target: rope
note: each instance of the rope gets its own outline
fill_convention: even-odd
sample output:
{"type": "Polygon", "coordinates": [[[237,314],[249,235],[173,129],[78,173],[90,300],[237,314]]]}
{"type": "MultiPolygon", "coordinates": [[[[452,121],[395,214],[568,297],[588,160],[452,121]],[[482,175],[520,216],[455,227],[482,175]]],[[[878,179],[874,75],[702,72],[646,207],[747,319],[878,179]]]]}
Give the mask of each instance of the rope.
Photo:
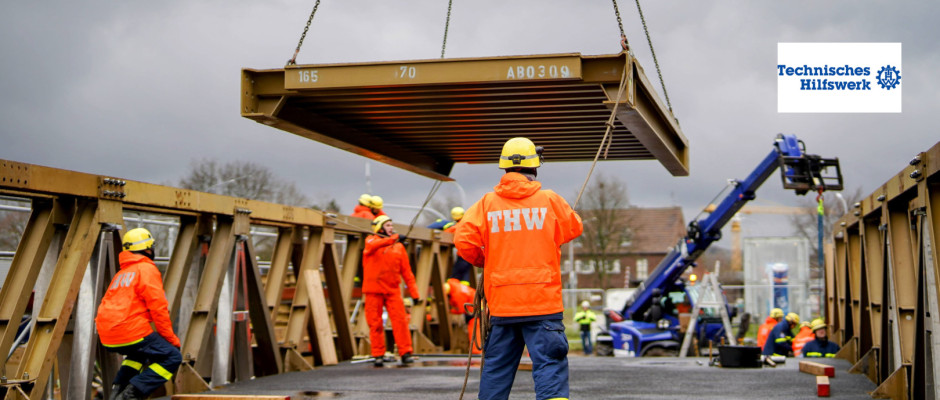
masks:
{"type": "Polygon", "coordinates": [[[445,53],[450,21],[451,17],[452,7],[453,0],[449,0],[444,32],[442,45],[441,52],[441,59],[445,58],[445,53]]]}
{"type": "Polygon", "coordinates": [[[572,208],[576,209],[602,152],[604,153],[604,158],[606,159],[612,141],[611,132],[614,127],[614,123],[618,107],[625,91],[627,70],[624,67],[616,100],[610,116],[606,124],[606,130],[588,173],[582,185],[572,208]]]}
{"type": "Polygon", "coordinates": [[[292,58],[288,60],[287,65],[296,65],[296,59],[302,46],[304,39],[307,34],[313,19],[315,15],[320,4],[320,0],[316,0],[316,2],[309,17],[305,27],[301,35],[295,51],[292,58]]]}
{"type": "Polygon", "coordinates": [[[405,235],[405,236],[409,236],[417,220],[435,194],[442,184],[443,181],[435,181],[435,182],[418,212],[414,216],[410,224],[409,229],[405,235]]]}
{"type": "Polygon", "coordinates": [[[644,31],[649,45],[654,62],[661,85],[666,102],[668,107],[671,112],[672,110],[671,104],[662,76],[661,71],[650,36],[645,19],[642,12],[639,0],[635,0],[644,31]]]}
{"type": "MultiPolygon", "coordinates": [[[[468,327],[471,333],[470,351],[468,352],[467,365],[463,384],[460,395],[459,400],[463,400],[468,380],[472,358],[473,350],[477,344],[476,341],[477,335],[475,334],[477,323],[480,327],[480,340],[485,343],[490,330],[489,321],[489,315],[483,287],[483,276],[482,274],[477,284],[477,290],[474,299],[473,308],[474,306],[473,316],[474,324],[468,327]]],[[[481,351],[481,374],[485,361],[485,352],[481,343],[480,346],[475,348],[481,351]]]]}

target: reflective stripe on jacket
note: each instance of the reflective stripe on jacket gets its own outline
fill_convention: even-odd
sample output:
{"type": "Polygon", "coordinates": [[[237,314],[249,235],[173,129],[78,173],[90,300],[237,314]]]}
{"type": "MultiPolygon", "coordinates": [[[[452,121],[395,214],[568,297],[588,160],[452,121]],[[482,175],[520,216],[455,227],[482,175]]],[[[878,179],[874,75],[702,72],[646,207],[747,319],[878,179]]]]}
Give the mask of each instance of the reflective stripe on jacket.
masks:
{"type": "Polygon", "coordinates": [[[560,267],[560,246],[579,236],[583,229],[581,219],[561,196],[549,190],[541,190],[541,184],[517,173],[506,173],[494,190],[470,207],[457,226],[454,242],[460,256],[473,265],[484,269],[484,289],[491,315],[499,317],[532,316],[563,312],[560,267]]]}
{"type": "Polygon", "coordinates": [[[588,325],[592,322],[596,320],[596,316],[592,310],[588,309],[589,310],[583,310],[576,313],[574,317],[574,321],[582,325],[588,325]]]}
{"type": "Polygon", "coordinates": [[[803,348],[808,342],[814,340],[815,336],[812,331],[810,327],[806,326],[801,327],[799,332],[793,340],[793,348],[794,356],[800,356],[803,348]]]}
{"type": "Polygon", "coordinates": [[[355,217],[366,218],[372,221],[376,216],[372,212],[370,208],[366,206],[360,204],[355,207],[352,216],[355,217]]]}
{"type": "Polygon", "coordinates": [[[763,348],[762,354],[767,355],[782,355],[787,356],[792,350],[792,342],[793,336],[789,322],[784,319],[777,323],[771,331],[763,348]]]}
{"type": "Polygon", "coordinates": [[[399,235],[395,234],[390,237],[381,237],[377,235],[371,235],[366,238],[363,254],[363,276],[362,293],[396,294],[400,295],[400,283],[403,276],[412,298],[419,298],[414,275],[411,269],[407,253],[403,245],[398,242],[399,235]]]}
{"type": "Polygon", "coordinates": [[[151,323],[156,327],[156,331],[173,346],[180,347],[180,341],[173,331],[168,311],[168,304],[164,290],[161,274],[152,261],[145,256],[128,251],[124,251],[119,254],[120,270],[111,281],[98,309],[95,321],[100,341],[107,346],[116,346],[132,344],[139,341],[152,332],[151,323]]]}
{"type": "Polygon", "coordinates": [[[803,357],[809,358],[816,357],[834,358],[840,349],[837,344],[828,340],[824,342],[814,339],[806,344],[803,349],[803,357]]]}

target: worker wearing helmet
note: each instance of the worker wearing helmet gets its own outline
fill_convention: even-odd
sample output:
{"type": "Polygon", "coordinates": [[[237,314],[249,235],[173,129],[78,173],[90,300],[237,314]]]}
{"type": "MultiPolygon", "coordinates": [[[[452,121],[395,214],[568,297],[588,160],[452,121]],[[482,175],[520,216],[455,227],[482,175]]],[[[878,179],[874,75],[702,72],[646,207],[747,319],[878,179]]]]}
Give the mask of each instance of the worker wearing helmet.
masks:
{"type": "Polygon", "coordinates": [[[773,308],[764,323],[759,327],[757,335],[757,346],[763,348],[767,338],[774,326],[778,324],[784,316],[783,310],[779,308],[773,308]]]}
{"type": "Polygon", "coordinates": [[[795,313],[790,312],[786,315],[783,320],[778,323],[771,331],[763,348],[762,354],[769,356],[792,356],[792,345],[793,335],[792,330],[801,323],[799,316],[795,313]]]}
{"type": "Polygon", "coordinates": [[[504,144],[499,160],[499,168],[506,170],[498,185],[469,208],[457,227],[454,242],[460,256],[473,265],[483,269],[483,291],[488,304],[492,328],[484,344],[484,366],[481,373],[479,399],[506,399],[509,395],[524,346],[532,359],[536,399],[568,398],[568,345],[562,322],[563,310],[560,268],[560,246],[579,236],[583,229],[581,219],[561,196],[550,190],[541,190],[541,183],[536,181],[537,169],[541,164],[541,149],[527,138],[512,138],[504,144]]]}
{"type": "Polygon", "coordinates": [[[473,313],[473,309],[471,306],[468,314],[465,305],[469,304],[473,304],[476,293],[475,289],[463,284],[455,278],[449,278],[444,285],[445,294],[447,295],[450,308],[450,314],[455,315],[463,315],[467,326],[469,343],[473,344],[473,332],[475,331],[477,336],[477,340],[475,344],[470,350],[475,354],[479,354],[482,348],[481,337],[479,333],[479,327],[473,313]]]}
{"type": "Polygon", "coordinates": [[[827,326],[824,320],[820,319],[816,319],[811,324],[810,328],[814,334],[814,340],[808,342],[803,348],[803,357],[817,357],[834,358],[840,349],[837,344],[828,340],[827,326]]]}
{"type": "Polygon", "coordinates": [[[355,217],[366,218],[372,221],[375,217],[371,209],[372,196],[368,194],[362,194],[359,198],[357,206],[354,209],[352,216],[355,217]]]}
{"type": "Polygon", "coordinates": [[[371,196],[370,202],[370,206],[372,214],[376,217],[381,216],[385,216],[386,214],[382,209],[384,205],[384,201],[383,201],[382,197],[375,195],[377,196],[371,196]]]}
{"type": "Polygon", "coordinates": [[[143,399],[170,380],[181,364],[180,341],[173,331],[161,275],[154,263],[154,240],[148,229],[136,228],[128,231],[122,238],[123,251],[119,254],[120,270],[113,278],[99,305],[95,322],[100,341],[108,350],[126,356],[113,382],[111,399],[143,399]],[[151,323],[156,329],[155,333],[151,327],[151,323]]]}
{"type": "Polygon", "coordinates": [[[465,214],[465,210],[461,207],[453,207],[450,212],[453,220],[443,226],[445,232],[454,233],[456,230],[456,224],[462,219],[465,214]]]}
{"type": "Polygon", "coordinates": [[[794,337],[793,342],[793,349],[794,357],[798,357],[801,356],[801,351],[805,344],[814,339],[814,335],[811,329],[811,323],[808,321],[804,321],[800,323],[800,329],[796,336],[794,337]]]}
{"type": "Polygon", "coordinates": [[[584,354],[589,355],[593,353],[591,338],[591,326],[592,322],[596,321],[596,316],[590,308],[590,303],[586,300],[581,303],[582,309],[575,314],[574,319],[580,326],[580,332],[584,354]]]}
{"type": "Polygon", "coordinates": [[[393,222],[386,214],[373,219],[372,228],[376,235],[371,235],[366,238],[363,254],[363,277],[362,291],[365,297],[365,316],[370,329],[371,354],[375,359],[375,366],[381,367],[386,349],[384,325],[382,319],[382,311],[384,306],[391,322],[394,337],[402,363],[407,364],[412,362],[412,343],[408,317],[406,313],[400,289],[401,278],[404,277],[410,295],[414,300],[415,305],[419,305],[422,301],[418,292],[414,276],[411,269],[407,252],[401,242],[405,240],[404,236],[396,234],[393,222]]]}

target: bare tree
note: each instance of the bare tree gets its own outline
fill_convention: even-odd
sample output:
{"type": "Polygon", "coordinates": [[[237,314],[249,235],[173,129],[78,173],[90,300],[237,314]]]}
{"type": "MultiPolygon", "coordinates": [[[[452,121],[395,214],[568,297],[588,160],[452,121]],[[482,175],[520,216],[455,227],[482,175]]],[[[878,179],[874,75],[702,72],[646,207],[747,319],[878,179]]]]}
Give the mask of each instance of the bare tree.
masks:
{"type": "Polygon", "coordinates": [[[632,238],[629,219],[623,211],[630,206],[628,199],[626,185],[614,177],[608,177],[598,173],[594,178],[582,197],[579,207],[579,212],[584,222],[584,231],[579,240],[582,245],[581,254],[585,256],[594,267],[594,273],[601,288],[605,290],[610,287],[610,277],[614,260],[627,250],[632,238]]]}
{"type": "MultiPolygon", "coordinates": [[[[29,216],[29,212],[7,211],[0,211],[0,251],[15,251],[28,221],[29,216]]],[[[22,206],[22,203],[17,203],[16,206],[22,206]]]]}
{"type": "Polygon", "coordinates": [[[306,207],[311,205],[309,198],[298,190],[294,183],[280,180],[271,170],[264,166],[246,161],[236,161],[221,163],[215,160],[207,159],[193,162],[189,174],[179,181],[178,186],[189,189],[257,200],[273,202],[281,204],[306,207]]]}

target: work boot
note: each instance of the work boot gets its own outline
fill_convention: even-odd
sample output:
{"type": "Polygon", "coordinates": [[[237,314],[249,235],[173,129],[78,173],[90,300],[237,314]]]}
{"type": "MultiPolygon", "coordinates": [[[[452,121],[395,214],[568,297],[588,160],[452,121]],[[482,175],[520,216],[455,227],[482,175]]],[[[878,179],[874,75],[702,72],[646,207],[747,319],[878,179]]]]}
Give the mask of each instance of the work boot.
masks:
{"type": "Polygon", "coordinates": [[[413,357],[411,353],[407,353],[401,356],[401,363],[404,364],[411,364],[414,362],[413,357]]]}
{"type": "Polygon", "coordinates": [[[384,366],[384,356],[374,357],[374,367],[378,367],[380,368],[384,366]]]}
{"type": "Polygon", "coordinates": [[[122,391],[126,388],[126,383],[125,385],[117,384],[113,384],[111,388],[110,395],[108,399],[109,400],[116,400],[122,391]]]}
{"type": "Polygon", "coordinates": [[[137,388],[133,384],[128,384],[126,388],[119,394],[116,400],[143,400],[146,396],[137,388]]]}

